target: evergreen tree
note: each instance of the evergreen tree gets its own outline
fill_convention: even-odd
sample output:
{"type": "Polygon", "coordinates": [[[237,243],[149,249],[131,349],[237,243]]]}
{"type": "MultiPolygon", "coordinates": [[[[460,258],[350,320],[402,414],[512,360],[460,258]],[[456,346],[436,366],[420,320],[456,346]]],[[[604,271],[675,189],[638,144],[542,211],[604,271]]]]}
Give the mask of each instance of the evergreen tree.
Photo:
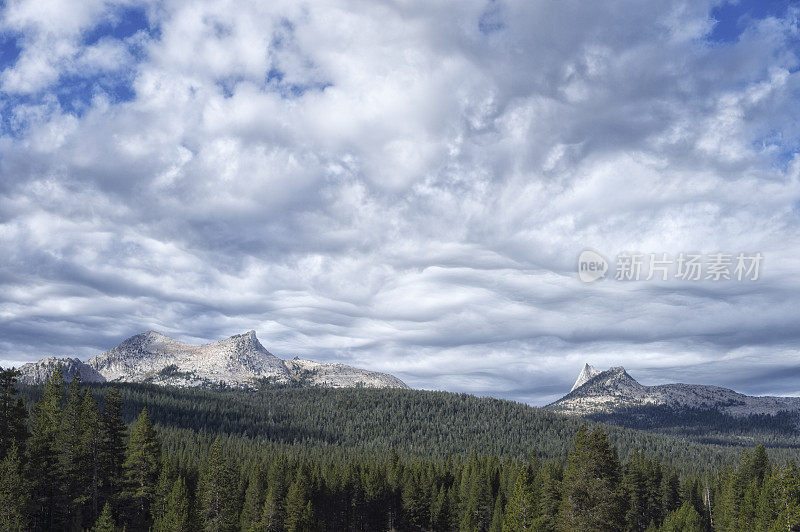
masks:
{"type": "Polygon", "coordinates": [[[63,376],[60,363],[48,378],[41,397],[34,406],[32,418],[32,430],[28,445],[28,477],[31,481],[30,489],[32,528],[52,530],[63,527],[64,496],[63,477],[59,462],[59,446],[62,411],[61,405],[63,398],[63,376]]]}
{"type": "Polygon", "coordinates": [[[715,494],[715,504],[712,511],[714,526],[720,530],[735,530],[739,500],[736,493],[736,474],[729,468],[725,468],[719,475],[716,481],[715,494]]]}
{"type": "Polygon", "coordinates": [[[676,510],[680,507],[680,496],[679,491],[680,485],[677,472],[672,469],[663,475],[661,485],[661,508],[662,512],[660,518],[661,521],[667,514],[676,510]]]}
{"type": "Polygon", "coordinates": [[[598,428],[590,436],[585,427],[581,427],[575,439],[575,445],[568,458],[563,480],[563,496],[560,515],[561,527],[567,530],[600,530],[613,531],[622,529],[624,523],[623,508],[619,490],[620,476],[616,450],[610,446],[607,435],[598,428]]]}
{"type": "Polygon", "coordinates": [[[201,492],[200,506],[204,529],[210,531],[225,531],[237,529],[238,521],[238,514],[236,504],[236,485],[233,471],[224,453],[221,441],[218,437],[211,446],[208,459],[202,472],[200,488],[201,492]]]}
{"type": "Polygon", "coordinates": [[[643,532],[655,520],[659,519],[660,513],[658,505],[662,500],[658,496],[660,485],[660,478],[655,478],[656,470],[650,462],[637,450],[629,459],[626,465],[622,480],[622,487],[626,501],[627,510],[625,518],[628,531],[643,532]]]}
{"type": "Polygon", "coordinates": [[[778,514],[777,523],[779,523],[782,530],[791,530],[800,529],[800,470],[794,462],[790,462],[783,470],[778,473],[775,482],[775,503],[778,514]]]}
{"type": "Polygon", "coordinates": [[[82,447],[83,428],[82,417],[83,397],[80,378],[77,372],[70,381],[64,408],[61,417],[61,425],[58,431],[59,467],[63,478],[65,494],[64,509],[64,518],[71,529],[81,529],[82,512],[83,505],[89,501],[85,491],[90,486],[86,475],[91,469],[91,465],[87,463],[87,454],[82,447]]]}
{"type": "Polygon", "coordinates": [[[310,498],[309,488],[305,473],[301,470],[299,470],[295,479],[288,491],[285,504],[286,509],[285,528],[286,532],[304,532],[312,529],[314,524],[314,513],[310,498]]]}
{"type": "Polygon", "coordinates": [[[153,503],[159,476],[161,448],[155,429],[150,420],[146,409],[143,409],[131,430],[131,436],[127,447],[125,460],[123,467],[125,478],[125,486],[122,496],[124,500],[128,526],[141,527],[146,529],[152,522],[151,510],[153,503]]]}
{"type": "Polygon", "coordinates": [[[173,489],[178,475],[172,462],[166,456],[162,455],[159,477],[156,487],[151,513],[153,517],[154,523],[166,512],[168,500],[173,489]]]}
{"type": "Polygon", "coordinates": [[[496,496],[492,517],[492,520],[489,529],[490,532],[502,532],[503,528],[505,509],[504,498],[502,492],[496,496]]]}
{"type": "Polygon", "coordinates": [[[773,523],[780,522],[778,518],[779,511],[777,491],[778,478],[770,473],[765,479],[759,494],[756,516],[756,524],[755,528],[758,530],[768,530],[773,523]]]}
{"type": "Polygon", "coordinates": [[[450,501],[448,490],[445,486],[441,486],[431,509],[431,529],[437,531],[445,531],[450,529],[452,519],[450,501]]]}
{"type": "Polygon", "coordinates": [[[243,530],[249,530],[251,526],[258,522],[262,513],[266,496],[266,487],[264,481],[265,474],[259,461],[256,466],[252,468],[248,477],[248,481],[242,510],[240,518],[240,528],[243,530]]]}
{"type": "Polygon", "coordinates": [[[765,449],[764,445],[758,445],[749,453],[744,453],[740,469],[740,474],[744,484],[749,484],[754,479],[760,487],[764,480],[769,475],[770,469],[770,462],[765,449]]]}
{"type": "Polygon", "coordinates": [[[538,527],[540,519],[540,507],[539,502],[534,484],[535,480],[531,467],[526,466],[521,469],[514,486],[511,496],[505,509],[505,515],[502,527],[504,531],[518,531],[533,530],[538,527]]]}
{"type": "Polygon", "coordinates": [[[661,528],[661,532],[703,532],[704,528],[701,516],[690,502],[686,501],[679,509],[669,514],[666,518],[661,528]]]}
{"type": "Polygon", "coordinates": [[[26,424],[27,416],[24,400],[16,396],[18,392],[16,385],[20,372],[14,368],[6,369],[0,368],[0,459],[4,458],[11,447],[16,446],[17,452],[22,454],[28,436],[26,424]]]}
{"type": "Polygon", "coordinates": [[[178,474],[171,460],[162,454],[160,471],[158,475],[158,481],[156,484],[156,491],[153,500],[153,506],[150,510],[154,521],[161,515],[163,515],[167,508],[167,500],[175,484],[175,480],[177,480],[178,474]]]}
{"type": "Polygon", "coordinates": [[[267,486],[268,485],[267,493],[259,524],[259,530],[264,530],[270,532],[281,530],[284,528],[285,507],[285,500],[288,489],[287,479],[291,476],[291,471],[284,456],[281,455],[275,458],[269,470],[267,486]]]}
{"type": "Polygon", "coordinates": [[[109,503],[106,503],[100,515],[94,525],[92,529],[93,532],[113,532],[117,529],[114,521],[109,503]]]}
{"type": "Polygon", "coordinates": [[[492,521],[495,501],[492,495],[492,489],[486,463],[473,459],[468,467],[468,471],[462,482],[466,481],[466,490],[461,519],[461,529],[471,531],[485,531],[489,529],[492,521]]]}
{"type": "Polygon", "coordinates": [[[739,506],[737,530],[753,530],[755,529],[760,490],[757,480],[753,479],[748,487],[746,487],[739,506]]]}
{"type": "Polygon", "coordinates": [[[407,470],[402,490],[403,512],[403,518],[404,526],[413,530],[420,530],[426,527],[430,520],[430,505],[429,500],[425,492],[424,481],[421,477],[421,472],[415,468],[407,470]]]}
{"type": "Polygon", "coordinates": [[[126,427],[121,417],[122,405],[122,399],[118,387],[113,387],[105,394],[104,408],[101,420],[98,453],[98,502],[101,506],[110,501],[112,511],[120,512],[116,498],[122,490],[124,477],[123,472],[123,464],[125,460],[125,449],[126,427]]]}
{"type": "Polygon", "coordinates": [[[0,462],[0,530],[9,531],[20,531],[26,529],[27,521],[26,515],[27,497],[26,481],[24,477],[19,453],[15,444],[9,448],[0,462]]]}
{"type": "Polygon", "coordinates": [[[100,445],[100,422],[98,406],[91,391],[87,389],[84,392],[81,406],[80,429],[80,452],[78,458],[80,466],[80,490],[82,494],[80,500],[83,507],[83,523],[90,523],[94,521],[99,512],[100,457],[99,453],[100,445]]]}
{"type": "Polygon", "coordinates": [[[539,488],[540,524],[541,530],[551,532],[555,531],[557,527],[560,502],[561,469],[553,464],[549,463],[540,469],[537,481],[539,488]]]}
{"type": "Polygon", "coordinates": [[[153,528],[154,532],[190,532],[192,529],[190,515],[189,501],[187,488],[183,477],[178,476],[175,480],[167,498],[164,510],[155,520],[153,528]]]}
{"type": "MultiPolygon", "coordinates": [[[[369,468],[360,478],[364,500],[364,527],[368,530],[385,529],[389,528],[388,521],[392,496],[387,482],[386,471],[382,468],[374,466],[369,468]]],[[[439,506],[433,507],[431,513],[437,512],[440,520],[448,520],[446,500],[439,506]]],[[[434,521],[433,514],[430,520],[434,521]]],[[[434,530],[437,525],[433,525],[434,530]]]]}
{"type": "Polygon", "coordinates": [[[256,530],[266,532],[277,532],[283,529],[282,512],[282,499],[277,496],[274,488],[271,485],[268,490],[264,505],[262,511],[261,518],[257,526],[251,526],[250,530],[256,530]]]}

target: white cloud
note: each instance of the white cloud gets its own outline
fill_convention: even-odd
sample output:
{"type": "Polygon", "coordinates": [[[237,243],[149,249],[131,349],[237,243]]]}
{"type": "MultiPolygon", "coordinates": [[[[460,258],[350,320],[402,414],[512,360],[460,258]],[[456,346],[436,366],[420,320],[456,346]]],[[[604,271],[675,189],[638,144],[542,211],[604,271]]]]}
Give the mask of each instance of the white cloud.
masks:
{"type": "Polygon", "coordinates": [[[253,328],[276,354],[340,360],[396,372],[412,385],[490,393],[540,402],[565,391],[585,358],[598,365],[626,364],[656,379],[680,365],[703,367],[746,350],[768,359],[798,347],[795,272],[800,248],[796,234],[798,201],[797,124],[792,118],[798,91],[795,15],[757,22],[735,43],[711,45],[702,38],[712,29],[708,2],[620,2],[614,6],[569,2],[458,3],[290,2],[172,2],[147,4],[153,34],[83,44],[82,34],[113,15],[116,3],[87,3],[74,11],[42,10],[36,2],[13,2],[5,10],[3,28],[22,33],[20,58],[0,74],[3,90],[10,94],[40,94],[40,101],[10,103],[10,121],[19,125],[0,139],[0,317],[0,357],[29,360],[45,352],[88,355],[149,327],[195,340],[211,339],[253,328]],[[588,246],[604,252],[761,251],[766,255],[763,279],[753,285],[581,285],[573,275],[577,253],[588,246]],[[132,80],[133,100],[118,102],[99,89],[87,95],[81,114],[62,108],[57,99],[67,75],[100,75],[132,80]],[[142,54],[130,52],[133,38],[142,54]]]}

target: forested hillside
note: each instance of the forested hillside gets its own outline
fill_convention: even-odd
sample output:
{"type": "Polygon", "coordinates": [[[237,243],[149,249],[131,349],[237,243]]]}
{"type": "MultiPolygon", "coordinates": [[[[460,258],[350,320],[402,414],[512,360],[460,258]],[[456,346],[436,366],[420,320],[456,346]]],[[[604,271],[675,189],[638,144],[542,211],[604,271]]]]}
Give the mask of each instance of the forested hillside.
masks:
{"type": "Polygon", "coordinates": [[[679,531],[792,529],[800,524],[800,472],[795,465],[760,446],[752,450],[681,444],[680,440],[611,428],[608,434],[598,425],[580,427],[578,421],[512,403],[455,394],[390,390],[267,389],[254,393],[173,389],[138,385],[82,387],[78,379],[65,386],[61,372],[55,372],[42,389],[25,389],[30,405],[17,392],[13,370],[0,373],[0,530],[251,530],[256,531],[371,530],[565,531],[582,530],[679,531]]]}
{"type": "Polygon", "coordinates": [[[770,447],[783,447],[800,449],[800,432],[798,428],[800,418],[796,412],[779,412],[775,414],[753,414],[746,416],[734,416],[711,409],[689,408],[676,408],[664,405],[648,405],[624,409],[613,412],[589,414],[585,418],[608,424],[661,434],[671,435],[694,442],[727,445],[749,446],[760,444],[770,447]]]}
{"type": "MultiPolygon", "coordinates": [[[[364,453],[393,451],[428,458],[441,458],[472,453],[518,458],[525,457],[532,451],[541,459],[564,459],[579,427],[584,424],[592,428],[600,425],[583,419],[552,413],[515,402],[455,393],[391,389],[353,389],[266,387],[258,391],[189,389],[119,382],[115,387],[119,389],[124,402],[123,417],[131,423],[142,409],[147,407],[154,423],[160,426],[200,431],[211,435],[242,436],[261,442],[299,444],[309,448],[342,449],[364,453]]],[[[640,450],[685,470],[702,472],[717,469],[739,456],[740,450],[722,445],[702,445],[677,438],[605,425],[601,426],[623,457],[640,450]]],[[[799,449],[775,447],[767,449],[771,457],[779,461],[800,457],[799,449]]],[[[91,383],[90,387],[100,402],[112,385],[91,383]]],[[[41,393],[41,387],[22,387],[29,404],[41,393]]]]}

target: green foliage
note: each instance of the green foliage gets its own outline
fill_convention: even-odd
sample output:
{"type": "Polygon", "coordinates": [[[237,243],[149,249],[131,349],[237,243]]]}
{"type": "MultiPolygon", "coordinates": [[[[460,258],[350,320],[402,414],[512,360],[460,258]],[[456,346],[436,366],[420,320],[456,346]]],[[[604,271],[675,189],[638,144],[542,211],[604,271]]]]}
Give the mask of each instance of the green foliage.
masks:
{"type": "Polygon", "coordinates": [[[102,511],[92,529],[93,532],[113,532],[117,529],[114,521],[109,503],[105,503],[102,511]]]}
{"type": "Polygon", "coordinates": [[[265,473],[260,461],[250,471],[242,510],[240,518],[240,528],[243,530],[248,530],[258,522],[261,516],[266,496],[265,473]]]}
{"type": "Polygon", "coordinates": [[[69,385],[66,401],[62,415],[58,441],[60,469],[64,477],[63,488],[65,492],[65,519],[71,528],[78,528],[85,518],[92,521],[97,517],[98,503],[98,487],[99,481],[98,470],[99,414],[96,403],[90,391],[81,389],[79,377],[76,373],[69,385]]]}
{"type": "Polygon", "coordinates": [[[27,483],[23,473],[21,459],[16,445],[12,445],[6,452],[5,456],[0,462],[0,530],[9,531],[16,531],[25,530],[27,525],[26,508],[28,502],[27,483]]]}
{"type": "Polygon", "coordinates": [[[212,531],[225,531],[236,530],[238,523],[238,513],[236,505],[236,481],[235,474],[224,452],[221,441],[218,437],[211,446],[208,458],[201,475],[200,490],[200,502],[203,521],[205,530],[212,531]]]}
{"type": "MultiPolygon", "coordinates": [[[[775,451],[761,448],[739,452],[611,428],[608,434],[596,426],[573,430],[575,421],[512,403],[425,392],[370,390],[262,390],[258,392],[187,390],[132,385],[91,387],[91,392],[73,381],[65,398],[60,375],[55,375],[44,389],[28,390],[35,399],[25,456],[13,444],[0,462],[0,530],[10,529],[114,529],[113,516],[124,530],[433,530],[545,530],[712,530],[769,530],[800,529],[800,472],[793,462],[777,461],[775,451]],[[53,480],[49,493],[35,475],[43,471],[53,480]],[[126,439],[124,419],[133,419],[135,407],[140,412],[126,439]],[[533,435],[520,426],[526,418],[541,431],[533,435]],[[505,431],[481,409],[508,422],[505,431]],[[50,461],[50,470],[30,461],[34,456],[50,461]],[[252,435],[245,430],[247,413],[253,416],[252,435]],[[523,438],[543,444],[534,453],[523,438]],[[104,399],[101,416],[94,396],[104,399]],[[440,422],[454,433],[450,435],[436,426],[440,422]],[[151,422],[148,413],[153,412],[159,424],[151,422]],[[616,449],[626,449],[621,462],[616,449]],[[521,435],[507,429],[520,427],[521,435]],[[467,435],[476,436],[472,447],[467,435]]],[[[19,402],[13,393],[6,404],[19,402]]]]}
{"type": "Polygon", "coordinates": [[[286,497],[286,506],[285,529],[288,532],[304,532],[313,529],[315,523],[314,518],[314,513],[309,494],[309,487],[305,474],[302,469],[297,472],[295,480],[290,487],[286,497]]]}
{"type": "Polygon", "coordinates": [[[155,496],[159,476],[161,447],[155,429],[150,420],[146,409],[143,409],[132,429],[123,466],[125,478],[125,485],[122,495],[127,521],[146,529],[152,521],[151,511],[155,496]]]}
{"type": "Polygon", "coordinates": [[[113,510],[120,510],[116,496],[121,492],[123,480],[123,464],[125,459],[126,439],[126,426],[122,418],[122,398],[118,387],[111,387],[100,390],[104,393],[104,408],[100,424],[98,448],[98,464],[99,472],[98,499],[100,504],[110,503],[113,510]]]}
{"type": "Polygon", "coordinates": [[[616,451],[610,444],[606,434],[598,429],[590,433],[582,426],[575,440],[575,446],[568,458],[563,481],[563,496],[560,515],[561,527],[568,530],[621,530],[624,524],[623,503],[620,491],[620,470],[616,451]]]}
{"type": "MultiPolygon", "coordinates": [[[[584,424],[591,430],[601,427],[624,459],[637,450],[683,469],[716,470],[738,458],[741,449],[715,445],[702,445],[667,436],[602,425],[513,402],[455,393],[392,389],[266,388],[259,391],[192,389],[180,389],[142,384],[115,383],[124,401],[123,419],[131,423],[145,406],[157,425],[201,431],[214,435],[242,436],[282,444],[367,451],[394,449],[401,454],[408,453],[431,458],[471,454],[506,456],[524,459],[533,447],[540,459],[565,459],[579,427],[584,424]]],[[[773,460],[783,461],[798,457],[797,449],[771,447],[767,452],[773,460]]],[[[107,384],[91,384],[98,401],[113,387],[107,384]]],[[[20,386],[21,391],[33,400],[37,397],[38,389],[20,386]]]]}
{"type": "Polygon", "coordinates": [[[41,398],[35,404],[32,415],[32,428],[27,450],[30,485],[31,513],[34,517],[33,528],[40,529],[54,529],[63,526],[64,512],[64,487],[62,482],[63,474],[60,468],[59,451],[60,436],[59,430],[62,426],[63,375],[60,364],[46,382],[41,398]]]}
{"type": "Polygon", "coordinates": [[[163,511],[156,516],[153,528],[154,532],[189,532],[192,530],[190,514],[189,497],[188,491],[183,477],[179,476],[175,480],[170,491],[166,498],[163,511]]]}
{"type": "Polygon", "coordinates": [[[661,532],[703,532],[704,529],[702,520],[700,515],[690,502],[686,501],[679,509],[671,513],[667,516],[661,529],[661,532]]]}
{"type": "Polygon", "coordinates": [[[796,428],[800,422],[800,417],[797,413],[787,412],[779,412],[775,414],[754,414],[743,416],[735,416],[718,411],[705,408],[672,407],[665,405],[643,405],[607,413],[598,413],[587,416],[592,420],[613,425],[673,436],[698,443],[739,446],[751,446],[753,441],[761,442],[770,447],[780,447],[795,448],[800,445],[800,435],[796,428]]]}
{"type": "Polygon", "coordinates": [[[79,452],[76,457],[78,464],[78,495],[75,500],[82,508],[82,520],[92,521],[99,513],[100,465],[100,417],[98,407],[91,390],[84,390],[81,406],[79,441],[79,452]]]}
{"type": "Polygon", "coordinates": [[[17,397],[18,391],[16,385],[20,372],[14,368],[8,369],[0,369],[0,459],[4,458],[9,449],[14,445],[19,453],[24,450],[28,435],[26,423],[27,419],[27,410],[23,399],[17,397]]]}
{"type": "Polygon", "coordinates": [[[540,520],[540,512],[539,495],[536,488],[534,471],[528,466],[524,466],[520,472],[515,483],[514,488],[505,510],[505,514],[502,526],[502,531],[522,531],[535,530],[540,520]]]}

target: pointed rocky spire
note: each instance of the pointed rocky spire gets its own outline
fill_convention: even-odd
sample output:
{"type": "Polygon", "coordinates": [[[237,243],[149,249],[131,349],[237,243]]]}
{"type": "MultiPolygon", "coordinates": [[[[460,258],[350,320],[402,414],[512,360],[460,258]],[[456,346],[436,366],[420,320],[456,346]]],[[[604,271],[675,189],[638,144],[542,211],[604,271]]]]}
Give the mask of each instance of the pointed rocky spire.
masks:
{"type": "Polygon", "coordinates": [[[578,388],[587,382],[592,378],[602,372],[587,363],[585,363],[582,370],[570,391],[571,392],[578,388]]]}

